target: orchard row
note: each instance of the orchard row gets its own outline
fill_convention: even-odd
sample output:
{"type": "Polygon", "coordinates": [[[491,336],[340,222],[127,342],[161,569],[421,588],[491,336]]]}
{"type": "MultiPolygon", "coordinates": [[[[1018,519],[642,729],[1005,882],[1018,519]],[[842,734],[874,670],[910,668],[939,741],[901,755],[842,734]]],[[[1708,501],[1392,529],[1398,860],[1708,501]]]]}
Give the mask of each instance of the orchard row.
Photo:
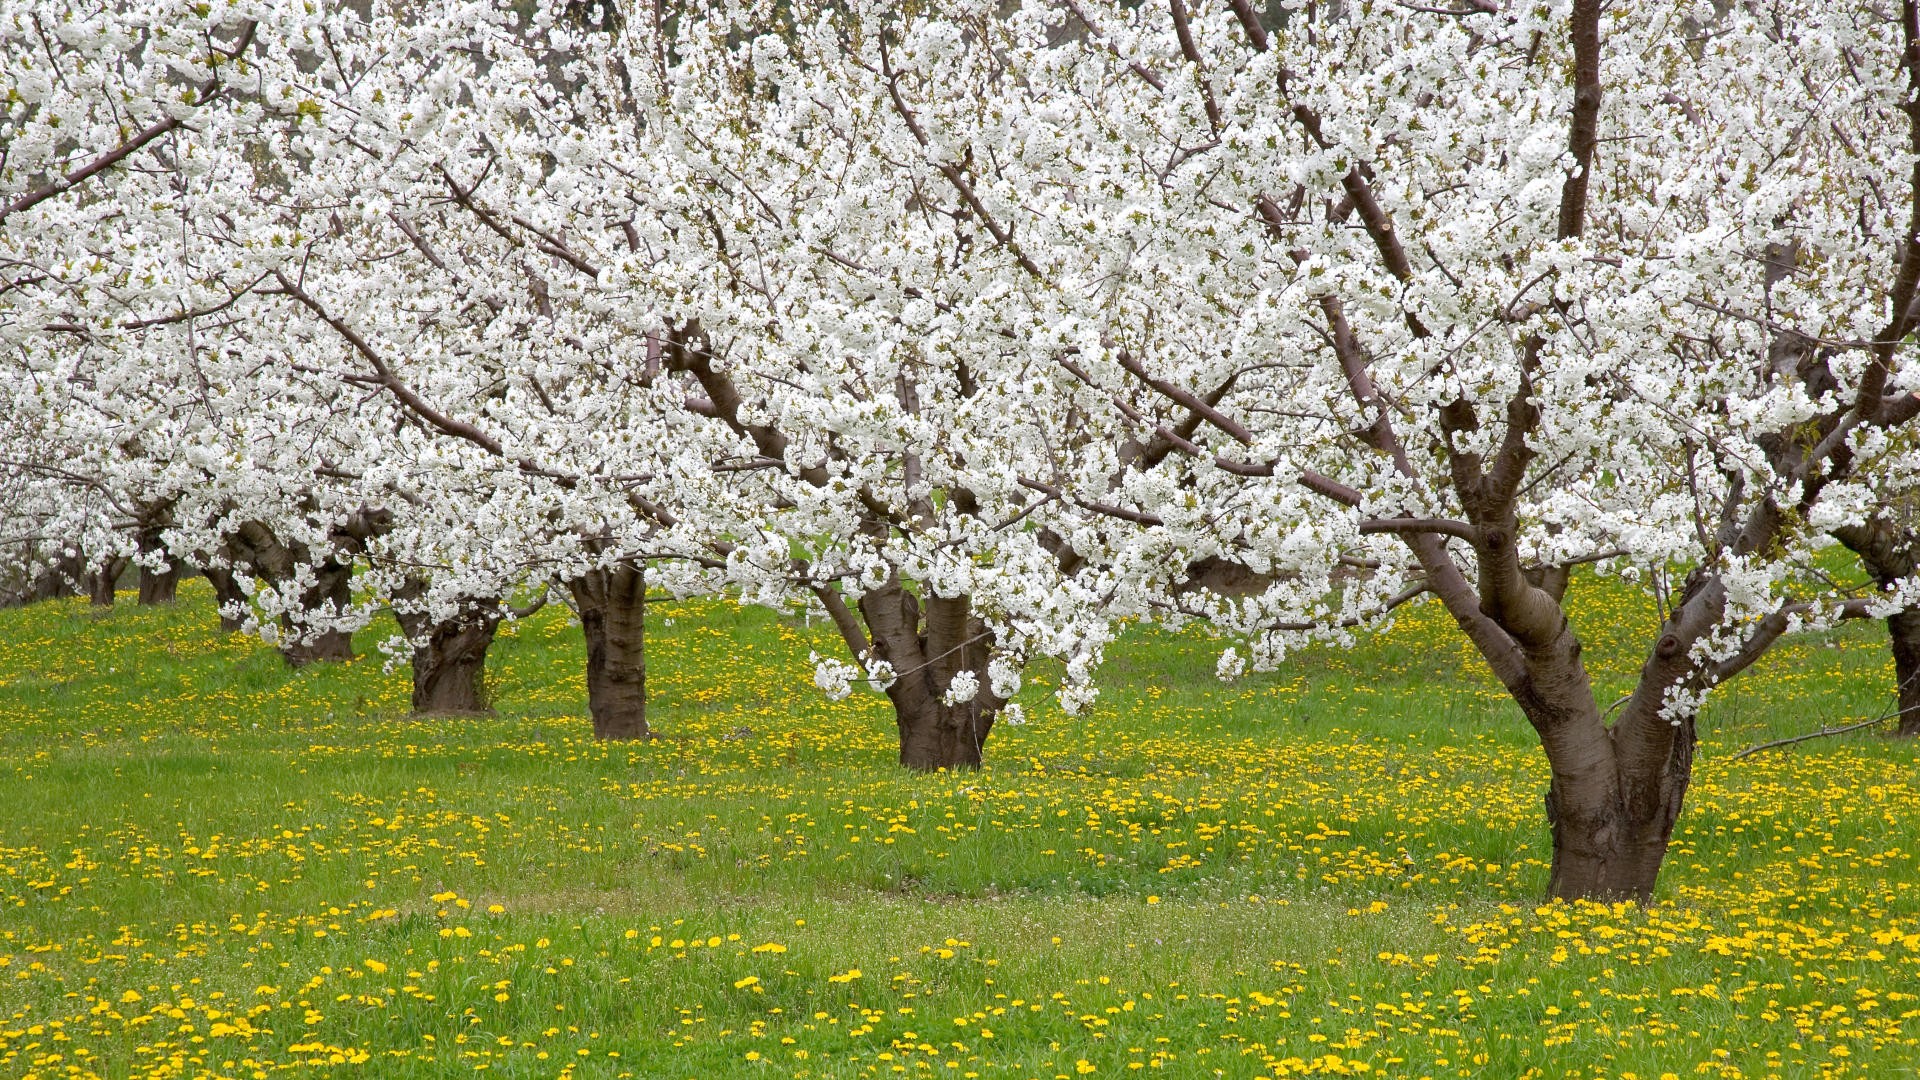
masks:
{"type": "Polygon", "coordinates": [[[1537,731],[1550,764],[1556,897],[1649,896],[1687,792],[1700,703],[1792,629],[1890,615],[1903,689],[1920,689],[1920,616],[1910,615],[1918,285],[1920,22],[1865,0],[1725,4],[1582,0],[1444,5],[947,0],[905,8],[872,0],[506,6],[478,0],[307,6],[258,0],[4,0],[0,236],[0,536],[21,581],[111,582],[131,559],[157,579],[190,565],[214,578],[229,616],[281,643],[296,662],[333,656],[376,609],[392,609],[417,660],[421,708],[471,708],[494,627],[552,596],[571,604],[586,635],[594,728],[605,738],[646,736],[642,607],[649,589],[806,607],[836,628],[845,652],[818,659],[815,680],[830,695],[870,686],[892,702],[906,766],[974,766],[1035,658],[1062,662],[1061,704],[1084,708],[1102,652],[1123,619],[1210,620],[1237,642],[1219,657],[1226,678],[1436,597],[1537,731]],[[1632,693],[1611,712],[1596,697],[1564,601],[1579,566],[1644,584],[1666,613],[1632,693]],[[1860,554],[1860,573],[1835,580],[1820,559],[1837,542],[1860,554]]]}

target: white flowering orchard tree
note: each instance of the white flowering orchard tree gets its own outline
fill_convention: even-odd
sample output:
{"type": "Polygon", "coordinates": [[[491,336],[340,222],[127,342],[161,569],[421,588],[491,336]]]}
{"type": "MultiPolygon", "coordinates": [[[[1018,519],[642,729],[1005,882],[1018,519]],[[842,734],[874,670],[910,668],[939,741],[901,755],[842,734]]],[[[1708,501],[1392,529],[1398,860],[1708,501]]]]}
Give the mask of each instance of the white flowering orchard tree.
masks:
{"type": "Polygon", "coordinates": [[[54,445],[42,425],[16,409],[0,419],[0,604],[26,603],[89,591],[97,602],[111,603],[111,564],[95,575],[88,574],[88,551],[99,561],[117,561],[124,568],[126,538],[115,525],[121,516],[94,480],[64,460],[50,458],[46,451],[54,445]]]}
{"type": "MultiPolygon", "coordinates": [[[[287,236],[298,252],[262,289],[288,299],[290,334],[325,328],[305,354],[338,356],[342,376],[387,393],[427,429],[487,453],[544,494],[486,536],[568,535],[611,560],[568,584],[590,634],[601,611],[621,612],[619,639],[637,642],[641,564],[708,587],[722,581],[757,603],[812,603],[839,628],[854,662],[822,661],[815,679],[832,694],[862,680],[887,692],[899,721],[902,762],[918,769],[974,765],[1029,656],[1050,652],[1069,661],[1068,704],[1079,704],[1105,632],[1101,590],[1112,593],[1107,519],[1083,515],[1061,488],[1072,403],[1028,397],[1020,365],[970,367],[940,353],[918,325],[947,303],[884,288],[884,277],[790,227],[844,185],[834,172],[868,157],[859,131],[818,149],[814,161],[787,157],[786,109],[805,104],[741,84],[757,57],[735,47],[729,21],[680,20],[670,42],[658,27],[608,26],[450,6],[406,20],[334,28],[334,61],[290,74],[275,96],[306,103],[272,158],[302,162],[287,236]],[[773,125],[742,139],[737,123],[773,125]]],[[[933,265],[971,237],[932,209],[915,217],[867,218],[843,242],[933,265]]],[[[912,200],[912,180],[880,170],[888,199],[912,200]]]]}
{"type": "Polygon", "coordinates": [[[253,242],[241,255],[266,267],[256,293],[277,304],[274,320],[248,330],[250,354],[329,383],[363,407],[345,409],[355,444],[337,469],[362,486],[395,493],[396,529],[376,546],[370,588],[391,600],[416,649],[416,707],[465,712],[482,704],[471,690],[507,597],[522,583],[540,597],[556,582],[575,608],[587,639],[589,703],[597,736],[645,738],[644,616],[647,580],[677,592],[710,590],[719,558],[701,538],[736,521],[708,474],[708,448],[682,423],[684,391],[662,379],[644,336],[615,317],[562,238],[543,236],[524,216],[540,203],[551,122],[571,123],[561,45],[527,39],[517,17],[487,5],[447,4],[403,11],[331,12],[325,25],[293,30],[300,52],[324,62],[282,65],[262,71],[258,98],[286,103],[287,121],[262,137],[260,155],[280,163],[284,196],[243,207],[253,242]],[[525,202],[497,208],[480,184],[520,191],[533,179],[525,202]],[[440,668],[435,691],[418,680],[440,668]]]}
{"type": "Polygon", "coordinates": [[[1908,359],[1920,249],[1915,244],[1910,69],[1913,23],[1866,4],[1519,3],[1283,5],[1276,20],[1239,1],[1201,9],[1173,0],[1163,8],[1099,3],[949,4],[912,16],[882,5],[784,6],[798,30],[753,39],[751,83],[780,85],[791,159],[832,174],[840,193],[789,215],[806,241],[872,273],[871,292],[917,299],[919,342],[975,372],[1027,372],[1020,408],[1100,401],[1071,440],[1063,506],[1146,525],[1171,571],[1190,560],[1230,558],[1274,582],[1240,601],[1168,589],[1158,603],[1207,615],[1254,636],[1254,664],[1269,667],[1296,641],[1341,635],[1419,594],[1438,598],[1535,728],[1550,764],[1555,897],[1650,896],[1689,782],[1700,701],[1793,628],[1897,606],[1898,594],[1847,600],[1803,571],[1830,531],[1868,518],[1875,476],[1902,467],[1919,403],[1908,359]],[[1565,595],[1583,562],[1654,577],[1664,607],[1636,688],[1610,724],[1592,688],[1565,595]],[[861,231],[938,212],[967,239],[934,255],[873,242],[861,231]],[[839,172],[801,152],[850,133],[868,152],[839,172]]]}
{"type": "Polygon", "coordinates": [[[221,383],[188,377],[195,322],[219,317],[247,292],[250,268],[214,259],[206,235],[222,228],[220,210],[251,187],[251,168],[233,172],[236,156],[207,153],[208,147],[245,145],[231,106],[245,93],[247,54],[261,44],[257,11],[237,6],[163,2],[147,4],[7,4],[0,12],[0,47],[6,82],[5,151],[0,156],[0,249],[5,261],[0,341],[7,351],[7,403],[16,414],[36,417],[38,440],[20,449],[44,473],[70,483],[74,505],[110,506],[125,541],[88,540],[84,557],[107,590],[128,557],[141,562],[143,602],[170,600],[179,568],[165,541],[179,493],[196,479],[184,457],[202,445],[208,412],[195,404],[222,391],[221,383]]]}
{"type": "Polygon", "coordinates": [[[837,26],[806,22],[799,7],[733,5],[672,28],[628,26],[622,65],[643,136],[635,154],[604,153],[594,168],[610,195],[635,204],[640,243],[606,258],[610,283],[655,294],[668,341],[666,368],[691,379],[689,407],[731,436],[763,512],[757,531],[800,553],[812,577],[803,583],[742,567],[738,578],[753,596],[810,596],[834,621],[854,662],[822,661],[816,680],[834,694],[862,678],[885,691],[894,709],[903,763],[913,768],[976,767],[996,716],[1019,717],[1010,702],[1030,658],[1050,654],[1066,664],[1060,701],[1072,713],[1091,701],[1090,677],[1117,614],[1141,609],[1136,563],[1149,557],[1131,523],[1085,512],[1076,490],[1099,487],[1112,469],[1082,445],[1114,436],[1088,426],[1092,396],[1056,392],[1056,366],[1010,335],[993,350],[954,349],[982,328],[1004,333],[1008,278],[999,266],[975,274],[965,255],[985,238],[962,193],[928,182],[934,176],[898,143],[893,119],[869,85],[848,85],[862,70],[837,26]]]}
{"type": "MultiPolygon", "coordinates": [[[[928,314],[959,320],[960,281],[932,300],[885,288],[885,277],[789,229],[791,218],[839,190],[834,174],[784,156],[806,104],[740,83],[767,51],[738,51],[726,13],[634,29],[544,11],[528,21],[487,5],[438,4],[393,11],[230,9],[171,24],[159,8],[122,23],[103,10],[53,35],[63,8],[22,7],[41,47],[84,66],[161,25],[196,72],[204,91],[103,151],[18,199],[40,265],[68,271],[52,287],[95,335],[206,327],[227,381],[269,385],[276,421],[329,447],[305,468],[337,490],[398,492],[441,466],[429,445],[383,452],[382,424],[319,386],[331,379],[408,416],[407,428],[479,450],[500,471],[473,527],[438,547],[483,541],[488,557],[421,560],[471,567],[516,550],[522,565],[547,564],[567,583],[589,638],[590,695],[605,734],[643,733],[642,565],[676,567],[669,582],[726,582],[760,603],[815,603],[843,633],[854,663],[822,661],[816,680],[833,693],[860,679],[888,692],[900,721],[903,761],[920,768],[973,764],[1028,655],[1049,651],[1069,660],[1068,704],[1080,705],[1105,629],[1095,610],[1115,593],[1109,522],[1077,514],[1063,445],[1078,420],[1072,404],[1026,408],[1027,371],[955,362],[920,337],[928,314]],[[150,239],[174,225],[194,242],[111,245],[133,223],[150,239]],[[731,126],[769,106],[772,127],[744,141],[731,126]],[[90,203],[60,197],[111,180],[112,188],[90,203]]],[[[242,510],[230,487],[307,492],[282,469],[258,467],[255,441],[231,439],[239,463],[218,507],[212,561],[249,569],[311,563],[309,586],[265,590],[269,607],[293,592],[334,616],[335,645],[350,621],[333,522],[310,505],[307,519],[325,534],[292,542],[242,510]]],[[[934,266],[974,239],[944,205],[843,238],[934,266]]],[[[166,84],[165,67],[99,73],[99,94],[67,102],[53,78],[42,97],[103,124],[115,82],[166,84]]],[[[860,130],[818,148],[843,169],[869,152],[860,130]]],[[[882,168],[883,197],[910,205],[918,181],[882,168]]]]}
{"type": "Polygon", "coordinates": [[[52,501],[38,528],[81,555],[93,584],[105,588],[130,559],[140,564],[142,603],[168,601],[182,564],[199,565],[215,581],[228,625],[237,627],[251,611],[292,662],[346,658],[348,633],[360,620],[349,600],[352,562],[382,523],[330,463],[339,445],[325,431],[326,402],[256,377],[261,372],[278,378],[278,369],[245,369],[231,324],[130,330],[82,325],[65,314],[36,337],[22,336],[7,357],[5,407],[28,436],[14,440],[7,467],[37,475],[52,501]]]}
{"type": "Polygon", "coordinates": [[[526,568],[544,554],[514,548],[515,533],[488,530],[482,508],[502,502],[507,486],[430,438],[359,369],[323,369],[310,362],[315,337],[339,341],[315,313],[268,296],[297,256],[297,228],[352,204],[352,194],[317,207],[309,172],[330,162],[288,135],[290,129],[318,130],[318,102],[289,82],[311,72],[337,31],[347,32],[361,63],[376,52],[356,14],[271,6],[22,4],[5,8],[14,139],[5,162],[10,356],[17,409],[50,419],[61,439],[44,436],[30,448],[79,488],[63,508],[69,513],[109,497],[113,506],[158,507],[173,527],[147,527],[159,513],[132,516],[143,558],[160,538],[204,567],[234,623],[242,610],[297,663],[351,656],[349,635],[387,598],[418,641],[415,706],[459,712],[476,697],[485,648],[500,615],[497,600],[530,572],[543,586],[552,567],[526,568]],[[384,569],[409,564],[405,573],[370,576],[361,602],[353,600],[354,567],[377,538],[398,531],[383,546],[384,569]]]}

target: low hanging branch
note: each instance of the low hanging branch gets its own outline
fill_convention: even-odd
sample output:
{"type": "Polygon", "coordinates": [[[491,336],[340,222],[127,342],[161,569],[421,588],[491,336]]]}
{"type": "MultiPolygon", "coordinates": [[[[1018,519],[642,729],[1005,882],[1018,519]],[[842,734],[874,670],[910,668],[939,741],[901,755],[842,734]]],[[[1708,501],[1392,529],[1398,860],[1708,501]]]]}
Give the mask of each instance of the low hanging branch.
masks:
{"type": "Polygon", "coordinates": [[[1763,743],[1750,747],[1731,757],[1728,761],[1738,761],[1765,750],[1787,746],[1825,737],[1843,734],[1879,725],[1900,715],[1901,711],[1897,706],[1894,710],[1870,719],[1836,727],[1823,727],[1817,731],[1763,743]]]}

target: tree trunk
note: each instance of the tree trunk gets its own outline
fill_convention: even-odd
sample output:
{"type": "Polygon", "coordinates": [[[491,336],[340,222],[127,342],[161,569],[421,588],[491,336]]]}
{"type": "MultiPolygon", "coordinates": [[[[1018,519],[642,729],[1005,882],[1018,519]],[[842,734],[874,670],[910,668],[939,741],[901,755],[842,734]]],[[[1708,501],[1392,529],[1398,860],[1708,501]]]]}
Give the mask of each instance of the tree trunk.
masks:
{"type": "Polygon", "coordinates": [[[77,595],[72,582],[85,579],[87,575],[75,559],[62,559],[59,563],[23,577],[13,587],[0,589],[0,606],[20,606],[77,595]]]}
{"type": "Polygon", "coordinates": [[[1896,736],[1908,738],[1920,738],[1920,609],[1909,608],[1889,616],[1886,620],[1895,667],[1898,705],[1900,712],[1896,736]]]}
{"type": "Polygon", "coordinates": [[[412,711],[418,715],[464,714],[471,715],[492,715],[485,673],[486,658],[499,624],[497,618],[478,619],[450,626],[446,623],[436,626],[427,644],[414,649],[412,665],[413,674],[412,711]]]}
{"type": "Polygon", "coordinates": [[[1515,521],[1501,510],[1474,543],[1479,580],[1470,583],[1437,539],[1421,536],[1410,542],[1437,594],[1535,729],[1552,772],[1545,802],[1553,844],[1548,896],[1566,900],[1650,900],[1690,781],[1695,735],[1690,714],[1677,727],[1663,711],[1674,687],[1696,687],[1706,676],[1689,646],[1717,622],[1724,605],[1724,588],[1708,578],[1689,579],[1682,603],[1662,626],[1662,636],[1641,670],[1635,691],[1611,728],[1596,699],[1582,657],[1582,643],[1564,613],[1563,600],[1571,577],[1563,570],[1528,577],[1510,540],[1515,521]]]}
{"type": "Polygon", "coordinates": [[[1642,727],[1649,718],[1638,711],[1660,698],[1648,688],[1669,675],[1661,661],[1686,659],[1659,654],[1642,673],[1642,687],[1614,729],[1608,729],[1580,655],[1581,645],[1571,626],[1563,621],[1557,631],[1534,639],[1533,647],[1522,649],[1527,677],[1517,683],[1515,699],[1539,736],[1552,772],[1545,804],[1552,834],[1552,863],[1547,894],[1554,899],[1600,901],[1650,901],[1690,781],[1695,734],[1690,717],[1678,729],[1656,715],[1650,717],[1662,730],[1650,733],[1642,727]],[[1648,734],[1666,735],[1664,742],[1647,740],[1648,734]]]}
{"type": "Polygon", "coordinates": [[[919,600],[896,580],[862,595],[859,605],[862,618],[871,633],[871,653],[892,665],[897,676],[885,691],[894,708],[901,765],[918,771],[977,769],[982,766],[984,745],[1003,702],[991,692],[987,666],[992,640],[983,623],[971,615],[969,597],[929,597],[923,617],[919,600]],[[956,677],[964,673],[975,679],[976,689],[972,697],[950,705],[946,699],[956,677]]]}
{"type": "MultiPolygon", "coordinates": [[[[307,631],[286,619],[282,624],[290,633],[281,650],[287,662],[296,669],[317,662],[346,662],[353,658],[350,632],[330,629],[316,633],[307,631]]],[[[351,603],[352,564],[329,559],[315,567],[315,582],[302,592],[302,609],[329,615],[346,611],[351,603]]]]}
{"type": "Polygon", "coordinates": [[[1610,762],[1585,782],[1564,782],[1557,766],[1546,799],[1554,849],[1547,895],[1555,899],[1604,901],[1632,900],[1643,904],[1651,900],[1690,781],[1695,734],[1691,719],[1673,738],[1672,751],[1665,766],[1647,775],[1630,776],[1619,762],[1610,762]]]}
{"type": "Polygon", "coordinates": [[[178,564],[170,564],[164,572],[156,572],[144,566],[140,569],[138,604],[145,606],[169,604],[175,603],[180,572],[178,564]]]}
{"type": "Polygon", "coordinates": [[[237,632],[243,628],[244,619],[226,614],[230,607],[246,608],[250,600],[240,587],[234,574],[231,570],[207,566],[200,571],[213,587],[221,628],[224,632],[237,632]]]}
{"type": "MultiPolygon", "coordinates": [[[[1883,506],[1883,516],[1867,523],[1834,530],[1833,535],[1860,557],[1863,566],[1882,589],[1891,588],[1920,568],[1920,537],[1916,537],[1910,518],[1912,506],[1883,506]]],[[[1920,608],[1907,608],[1885,618],[1896,673],[1896,696],[1899,718],[1895,733],[1899,737],[1920,737],[1920,608]]]]}
{"type": "Polygon", "coordinates": [[[84,578],[83,566],[78,558],[68,557],[60,560],[56,567],[41,575],[30,592],[28,602],[77,596],[76,583],[84,578]]]}
{"type": "Polygon", "coordinates": [[[995,718],[993,713],[982,709],[976,701],[950,707],[939,699],[920,695],[918,701],[909,704],[889,694],[893,702],[899,737],[899,759],[902,766],[919,771],[977,769],[982,766],[984,745],[995,718]]]}
{"type": "Polygon", "coordinates": [[[180,572],[180,564],[166,555],[161,535],[163,524],[157,522],[141,529],[137,538],[138,548],[144,559],[140,562],[138,604],[144,606],[175,603],[180,572]],[[145,558],[158,553],[165,559],[164,570],[156,571],[149,566],[145,558]]]}
{"type": "Polygon", "coordinates": [[[645,572],[639,565],[625,564],[595,571],[568,582],[587,645],[587,679],[590,710],[595,738],[605,740],[643,739],[652,737],[645,716],[645,572]]]}
{"type": "MultiPolygon", "coordinates": [[[[491,600],[463,601],[456,617],[432,623],[426,614],[399,603],[393,611],[404,633],[414,642],[412,657],[412,712],[416,715],[492,715],[485,674],[486,657],[502,617],[498,605],[491,600]]],[[[426,591],[422,582],[405,587],[394,599],[404,601],[417,599],[426,591]]]]}
{"type": "Polygon", "coordinates": [[[87,578],[88,592],[91,606],[110,607],[114,604],[116,584],[131,560],[124,556],[111,557],[99,570],[91,572],[87,578]]]}

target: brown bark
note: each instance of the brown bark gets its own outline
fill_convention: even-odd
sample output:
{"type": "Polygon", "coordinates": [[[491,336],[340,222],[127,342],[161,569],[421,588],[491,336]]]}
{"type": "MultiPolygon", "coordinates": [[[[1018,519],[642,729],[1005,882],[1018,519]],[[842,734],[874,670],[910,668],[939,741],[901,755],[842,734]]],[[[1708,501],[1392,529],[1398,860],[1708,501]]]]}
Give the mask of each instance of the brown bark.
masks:
{"type": "MultiPolygon", "coordinates": [[[[1691,702],[1762,655],[1790,625],[1792,603],[1755,622],[1730,658],[1708,663],[1693,650],[1726,621],[1728,598],[1715,566],[1778,549],[1789,531],[1805,523],[1825,486],[1849,474],[1846,436],[1856,422],[1885,427],[1920,416],[1920,395],[1885,392],[1893,360],[1920,319],[1920,245],[1905,245],[1886,305],[1894,321],[1879,334],[1848,406],[1757,439],[1785,491],[1754,497],[1737,478],[1718,507],[1700,506],[1700,536],[1709,551],[1664,623],[1620,719],[1609,728],[1593,694],[1563,603],[1570,577],[1566,566],[1523,570],[1516,555],[1516,504],[1533,462],[1541,415],[1535,387],[1546,342],[1532,337],[1520,342],[1517,389],[1504,404],[1504,432],[1489,449],[1479,405],[1465,397],[1438,405],[1439,438],[1417,449],[1444,461],[1463,522],[1399,513],[1361,524],[1361,530],[1398,534],[1418,560],[1426,589],[1436,594],[1536,729],[1553,773],[1547,800],[1555,842],[1550,894],[1565,898],[1650,898],[1691,778],[1695,736],[1691,702]],[[1465,560],[1448,543],[1472,548],[1465,560]]],[[[1573,52],[1571,112],[1566,143],[1574,162],[1562,186],[1557,235],[1564,240],[1584,235],[1601,137],[1603,0],[1573,0],[1567,22],[1573,52]]],[[[1353,399],[1372,419],[1350,434],[1415,487],[1428,487],[1370,374],[1373,357],[1347,320],[1342,296],[1321,298],[1327,345],[1339,363],[1353,399]]],[[[1371,185],[1371,167],[1357,164],[1340,180],[1345,197],[1328,209],[1330,225],[1356,216],[1373,243],[1381,270],[1404,283],[1413,277],[1406,246],[1371,185]]],[[[1826,367],[1829,352],[1803,340],[1778,342],[1771,377],[1802,380],[1812,401],[1840,388],[1826,367]]],[[[1245,446],[1253,441],[1218,405],[1127,367],[1148,386],[1245,446]]],[[[1903,0],[1901,18],[1910,89],[1920,90],[1920,0],[1903,0]]],[[[1301,484],[1347,507],[1378,512],[1355,487],[1307,470],[1301,484]]],[[[1266,51],[1268,36],[1253,3],[1234,0],[1231,5],[1252,48],[1266,51]]],[[[1274,240],[1286,242],[1288,214],[1264,194],[1253,205],[1274,240]]],[[[1326,148],[1317,112],[1299,103],[1291,111],[1309,138],[1326,148]]],[[[1215,464],[1238,475],[1271,475],[1270,468],[1216,459],[1215,464]]],[[[1920,149],[1920,112],[1910,112],[1908,143],[1920,149]]],[[[1168,442],[1188,455],[1205,453],[1184,436],[1168,442]]],[[[1430,333],[1409,310],[1405,322],[1416,339],[1430,333]]],[[[1910,168],[1909,192],[1920,196],[1920,163],[1910,168]]],[[[1920,229],[1920,197],[1912,198],[1912,221],[1920,229]]],[[[1467,0],[1461,10],[1491,10],[1479,0],[1467,0]]],[[[1126,516],[1084,501],[1082,508],[1126,516]]],[[[1920,646],[1910,656],[1920,671],[1920,646]]]]}
{"type": "MultiPolygon", "coordinates": [[[[464,601],[455,617],[437,622],[403,602],[395,605],[394,613],[404,632],[414,643],[412,658],[412,712],[416,715],[492,715],[485,675],[486,657],[503,616],[497,603],[489,598],[464,601]]],[[[411,586],[395,598],[399,601],[415,601],[424,591],[424,586],[411,586]]]]}
{"type": "MultiPolygon", "coordinates": [[[[1867,523],[1837,530],[1832,534],[1859,557],[1863,566],[1881,589],[1891,588],[1920,569],[1920,538],[1916,538],[1911,519],[1914,507],[1896,504],[1883,507],[1883,515],[1867,523]]],[[[1906,608],[1885,618],[1894,663],[1899,720],[1894,733],[1899,737],[1920,737],[1920,608],[1906,608]]]]}
{"type": "MultiPolygon", "coordinates": [[[[328,616],[346,611],[350,607],[353,563],[369,540],[391,530],[393,523],[391,512],[376,508],[362,508],[334,526],[329,533],[330,552],[320,558],[304,543],[285,544],[263,522],[243,522],[228,540],[226,553],[231,564],[244,567],[279,586],[292,580],[301,564],[312,566],[314,580],[301,591],[300,606],[304,612],[328,616]]],[[[286,638],[280,649],[290,666],[302,667],[315,662],[349,661],[353,656],[350,633],[340,630],[308,631],[301,620],[282,617],[286,638]]]]}
{"type": "Polygon", "coordinates": [[[44,567],[0,588],[0,607],[20,606],[77,595],[74,582],[84,580],[87,576],[78,558],[66,557],[51,566],[44,567]]]}
{"type": "Polygon", "coordinates": [[[1909,608],[1891,615],[1886,619],[1895,667],[1898,704],[1900,713],[1895,735],[1905,738],[1920,738],[1920,609],[1909,608]]]}
{"type": "Polygon", "coordinates": [[[1609,730],[1582,660],[1582,646],[1554,591],[1533,583],[1518,565],[1509,539],[1513,525],[1504,498],[1478,503],[1475,517],[1491,511],[1500,516],[1481,520],[1482,538],[1475,546],[1479,589],[1475,591],[1432,535],[1410,541],[1440,597],[1503,682],[1537,734],[1551,769],[1546,805],[1551,831],[1553,855],[1547,894],[1555,899],[1650,900],[1691,778],[1694,731],[1690,717],[1676,727],[1658,714],[1666,686],[1698,675],[1687,665],[1687,651],[1668,644],[1679,639],[1670,633],[1643,670],[1636,702],[1651,704],[1645,715],[1630,706],[1621,723],[1609,730]]]}
{"type": "Polygon", "coordinates": [[[87,587],[90,604],[97,607],[111,607],[114,603],[117,583],[129,564],[129,557],[117,556],[108,559],[102,567],[89,573],[87,577],[87,587]]]}
{"type": "Polygon", "coordinates": [[[169,563],[166,570],[157,572],[144,565],[140,568],[138,602],[142,606],[173,604],[176,599],[180,569],[178,563],[169,563]]]}
{"type": "Polygon", "coordinates": [[[1580,716],[1561,727],[1550,741],[1543,735],[1553,773],[1546,799],[1554,849],[1547,894],[1557,899],[1632,900],[1644,903],[1651,898],[1691,779],[1695,735],[1692,720],[1686,719],[1671,738],[1668,758],[1652,771],[1626,766],[1613,751],[1613,735],[1604,726],[1589,695],[1580,716]]]}
{"type": "Polygon", "coordinates": [[[139,564],[138,604],[142,606],[174,603],[181,567],[167,552],[163,538],[164,530],[172,524],[172,502],[147,506],[142,513],[136,535],[136,543],[140,557],[139,564]],[[148,563],[158,561],[163,569],[155,569],[148,563]]]}
{"type": "Polygon", "coordinates": [[[634,564],[620,564],[567,582],[587,645],[587,675],[589,706],[595,738],[605,740],[647,739],[652,735],[645,717],[645,577],[643,568],[634,564]]]}
{"type": "Polygon", "coordinates": [[[892,665],[898,677],[884,690],[894,709],[899,741],[899,759],[902,766],[919,771],[980,768],[985,743],[1004,701],[992,695],[987,668],[992,640],[983,623],[972,615],[968,598],[929,598],[923,613],[918,598],[896,579],[885,587],[864,593],[858,606],[871,636],[870,652],[892,665]],[[971,672],[979,686],[972,699],[949,705],[944,698],[956,675],[971,672]]]}

